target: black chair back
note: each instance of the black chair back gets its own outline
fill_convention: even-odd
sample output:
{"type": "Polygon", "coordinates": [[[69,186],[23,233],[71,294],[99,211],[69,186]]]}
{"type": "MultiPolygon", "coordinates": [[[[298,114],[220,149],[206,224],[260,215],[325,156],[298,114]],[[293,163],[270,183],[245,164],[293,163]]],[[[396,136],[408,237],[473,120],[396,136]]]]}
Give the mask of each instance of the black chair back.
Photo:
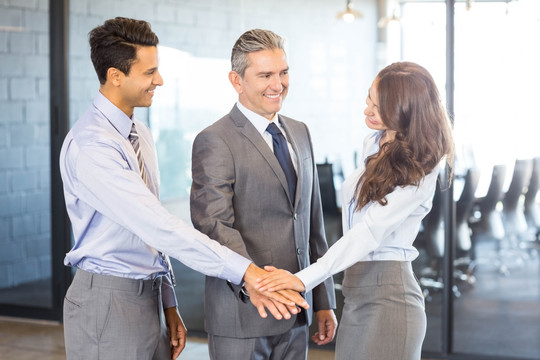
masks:
{"type": "Polygon", "coordinates": [[[531,178],[527,188],[527,191],[524,198],[524,210],[527,220],[529,224],[533,229],[536,228],[537,239],[540,240],[540,204],[536,201],[540,183],[540,157],[536,157],[533,161],[534,162],[533,167],[531,178]]]}
{"type": "Polygon", "coordinates": [[[527,209],[534,205],[536,201],[537,194],[539,190],[540,180],[540,157],[536,157],[533,161],[533,168],[530,181],[528,185],[524,200],[525,209],[527,209]]]}
{"type": "Polygon", "coordinates": [[[471,214],[471,212],[475,199],[475,193],[477,189],[479,181],[480,175],[480,171],[476,168],[470,168],[465,175],[464,181],[463,190],[459,198],[456,202],[456,223],[460,224],[462,223],[466,223],[471,214]]]}
{"type": "Polygon", "coordinates": [[[461,253],[466,253],[472,248],[471,231],[468,221],[472,214],[472,210],[475,199],[475,193],[478,186],[480,175],[478,168],[470,168],[465,175],[463,189],[459,198],[456,202],[456,248],[459,256],[464,255],[461,253]]]}
{"type": "Polygon", "coordinates": [[[443,219],[442,196],[442,192],[440,184],[440,176],[436,183],[436,187],[433,199],[431,211],[427,214],[423,221],[423,231],[426,244],[426,248],[431,258],[442,258],[444,254],[444,228],[443,219]]]}
{"type": "Polygon", "coordinates": [[[479,207],[482,214],[488,214],[496,210],[497,203],[503,199],[504,192],[503,189],[507,169],[505,165],[495,165],[493,168],[493,172],[488,190],[485,196],[479,200],[479,207]]]}
{"type": "Polygon", "coordinates": [[[503,187],[505,180],[507,168],[505,165],[495,165],[493,168],[492,174],[488,190],[485,196],[481,198],[476,198],[474,206],[479,210],[481,215],[479,221],[470,224],[475,236],[482,235],[486,235],[497,240],[502,240],[505,236],[505,231],[500,212],[497,208],[497,204],[503,199],[504,193],[503,187]]]}
{"type": "Polygon", "coordinates": [[[526,187],[530,183],[533,167],[533,163],[532,159],[517,159],[515,163],[514,169],[512,177],[511,182],[507,191],[504,196],[503,204],[505,212],[516,211],[518,206],[520,197],[524,194],[526,187]]]}
{"type": "Polygon", "coordinates": [[[336,192],[334,182],[334,176],[331,162],[322,164],[317,164],[317,170],[318,174],[321,197],[323,212],[329,214],[338,214],[339,212],[336,199],[336,192]]]}

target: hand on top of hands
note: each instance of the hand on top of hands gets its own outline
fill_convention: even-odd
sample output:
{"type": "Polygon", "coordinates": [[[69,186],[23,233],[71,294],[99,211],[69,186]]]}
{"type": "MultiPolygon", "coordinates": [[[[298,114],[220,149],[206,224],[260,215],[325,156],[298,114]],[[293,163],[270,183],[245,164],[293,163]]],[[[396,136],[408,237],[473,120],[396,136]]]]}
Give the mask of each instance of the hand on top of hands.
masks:
{"type": "MultiPolygon", "coordinates": [[[[291,314],[296,314],[300,312],[297,306],[308,309],[309,305],[305,299],[301,296],[297,290],[292,290],[286,287],[278,289],[272,289],[272,291],[258,289],[259,285],[258,281],[265,279],[269,272],[258,267],[252,263],[248,268],[244,276],[244,280],[246,284],[246,289],[248,292],[252,303],[257,309],[261,317],[267,318],[266,308],[277,320],[286,319],[290,319],[291,314]]],[[[273,267],[267,267],[272,271],[277,270],[273,267]]]]}
{"type": "Polygon", "coordinates": [[[265,266],[264,269],[268,272],[265,275],[257,279],[257,284],[256,289],[260,291],[268,291],[273,292],[283,290],[293,290],[299,292],[305,292],[305,287],[299,278],[292,274],[288,271],[282,269],[278,269],[272,266],[265,266]]]}

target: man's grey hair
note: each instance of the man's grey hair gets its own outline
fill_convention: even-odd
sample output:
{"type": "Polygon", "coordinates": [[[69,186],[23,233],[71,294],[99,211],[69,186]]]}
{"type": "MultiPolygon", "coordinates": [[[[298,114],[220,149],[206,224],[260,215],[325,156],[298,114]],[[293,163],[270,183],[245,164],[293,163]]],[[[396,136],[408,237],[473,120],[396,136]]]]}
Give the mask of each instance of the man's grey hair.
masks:
{"type": "Polygon", "coordinates": [[[264,50],[273,50],[277,49],[285,51],[284,46],[284,39],[280,36],[268,30],[252,29],[241,35],[234,45],[232,50],[231,61],[232,70],[239,74],[242,77],[244,77],[245,71],[249,65],[248,54],[264,50]]]}

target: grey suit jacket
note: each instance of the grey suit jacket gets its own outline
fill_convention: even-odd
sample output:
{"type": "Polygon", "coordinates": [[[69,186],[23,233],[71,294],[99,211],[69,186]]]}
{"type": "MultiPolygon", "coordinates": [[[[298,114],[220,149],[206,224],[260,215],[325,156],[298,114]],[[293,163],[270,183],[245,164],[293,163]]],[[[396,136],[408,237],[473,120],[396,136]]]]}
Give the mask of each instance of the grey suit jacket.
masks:
{"type": "MultiPolygon", "coordinates": [[[[252,260],[258,266],[272,265],[295,273],[320,257],[327,251],[318,180],[309,131],[305,124],[280,115],[279,119],[296,154],[298,179],[295,202],[290,197],[285,176],[276,157],[261,135],[235,105],[230,113],[198,134],[194,141],[192,159],[191,218],[195,227],[236,252],[252,260]]],[[[238,294],[240,288],[217,278],[207,277],[205,297],[205,327],[207,332],[214,335],[240,338],[276,335],[286,332],[295,324],[296,315],[289,320],[275,320],[270,313],[266,319],[262,319],[255,308],[249,301],[243,303],[238,294]]],[[[307,319],[311,323],[312,311],[336,308],[333,280],[329,278],[305,296],[311,307],[306,313],[307,319]]]]}

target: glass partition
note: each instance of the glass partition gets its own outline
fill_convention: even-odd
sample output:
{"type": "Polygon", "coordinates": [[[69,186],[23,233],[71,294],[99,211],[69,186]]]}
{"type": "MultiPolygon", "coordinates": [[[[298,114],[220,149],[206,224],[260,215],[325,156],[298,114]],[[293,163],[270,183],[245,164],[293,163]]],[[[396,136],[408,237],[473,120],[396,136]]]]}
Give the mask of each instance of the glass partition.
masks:
{"type": "Polygon", "coordinates": [[[49,83],[49,12],[42,2],[11,2],[0,5],[0,190],[0,307],[41,308],[50,309],[53,305],[51,213],[51,193],[49,83]]]}
{"type": "MultiPolygon", "coordinates": [[[[538,179],[538,167],[534,168],[534,159],[540,156],[538,141],[540,112],[538,108],[540,73],[538,66],[540,62],[540,4],[536,1],[525,0],[508,2],[475,2],[469,7],[458,3],[455,8],[455,133],[461,156],[457,158],[464,187],[458,222],[456,270],[461,277],[463,269],[474,277],[475,281],[464,283],[461,297],[454,302],[454,352],[509,357],[516,359],[536,359],[540,357],[540,306],[540,279],[538,231],[540,224],[528,216],[525,199],[530,198],[529,210],[538,206],[534,178],[538,179]]],[[[462,285],[458,276],[458,285],[462,285]]]]}
{"type": "MultiPolygon", "coordinates": [[[[454,126],[456,158],[453,194],[455,209],[453,239],[444,239],[444,222],[439,209],[441,192],[436,193],[432,213],[427,216],[417,242],[422,254],[414,265],[426,297],[428,328],[423,351],[440,354],[450,341],[450,354],[463,354],[467,358],[487,357],[491,358],[536,359],[540,357],[540,308],[539,231],[538,210],[539,204],[538,187],[540,147],[536,138],[540,132],[538,107],[540,72],[538,65],[540,61],[540,3],[530,0],[517,1],[494,1],[456,2],[455,7],[455,22],[454,126]],[[444,252],[444,241],[451,241],[456,255],[448,260],[453,263],[452,309],[444,309],[442,261],[451,255],[444,252]],[[445,337],[443,311],[451,311],[453,330],[449,337],[445,337]]],[[[445,100],[445,69],[446,7],[444,2],[407,2],[401,5],[402,59],[421,63],[433,74],[445,100]]]]}
{"type": "MultiPolygon", "coordinates": [[[[443,177],[442,172],[433,201],[433,208],[423,221],[420,233],[415,241],[415,245],[419,251],[420,255],[413,263],[413,268],[423,290],[426,302],[426,311],[428,318],[426,336],[422,350],[437,353],[442,352],[443,346],[443,274],[443,260],[445,256],[445,224],[443,204],[443,198],[448,190],[447,185],[441,186],[443,177]]],[[[446,76],[446,47],[445,43],[446,31],[446,8],[444,2],[436,3],[407,3],[401,6],[400,28],[388,28],[388,31],[401,31],[401,54],[402,60],[415,62],[426,68],[433,76],[437,84],[443,103],[446,96],[445,80],[446,76]]]]}

